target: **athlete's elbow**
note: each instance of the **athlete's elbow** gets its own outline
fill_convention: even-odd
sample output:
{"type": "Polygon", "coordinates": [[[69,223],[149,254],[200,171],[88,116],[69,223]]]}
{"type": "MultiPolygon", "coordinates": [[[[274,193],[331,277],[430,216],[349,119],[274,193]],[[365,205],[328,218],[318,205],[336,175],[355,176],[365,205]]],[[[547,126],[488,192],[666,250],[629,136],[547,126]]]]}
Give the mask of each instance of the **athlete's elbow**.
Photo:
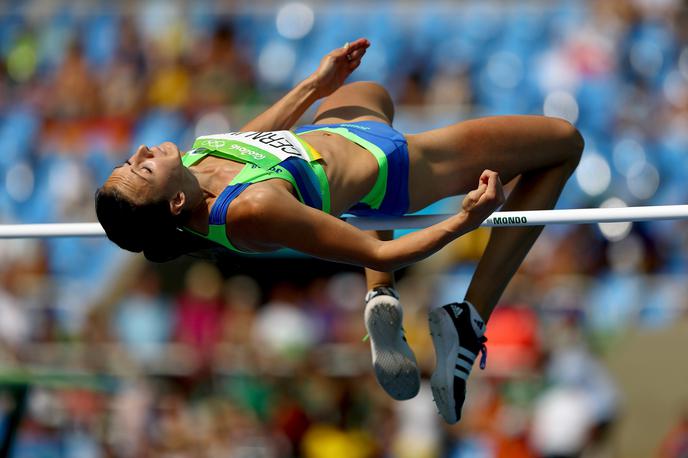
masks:
{"type": "Polygon", "coordinates": [[[369,269],[381,272],[392,272],[404,266],[398,260],[398,258],[393,251],[389,249],[389,244],[384,242],[379,242],[373,254],[367,262],[365,267],[369,268],[369,269]]]}

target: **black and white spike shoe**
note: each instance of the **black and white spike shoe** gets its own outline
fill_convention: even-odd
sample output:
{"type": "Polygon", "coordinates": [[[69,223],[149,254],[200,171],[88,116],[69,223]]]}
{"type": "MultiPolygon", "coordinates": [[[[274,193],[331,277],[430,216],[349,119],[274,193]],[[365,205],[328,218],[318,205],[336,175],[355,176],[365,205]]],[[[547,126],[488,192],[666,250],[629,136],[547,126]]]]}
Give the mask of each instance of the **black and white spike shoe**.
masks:
{"type": "Polygon", "coordinates": [[[392,288],[378,287],[368,292],[366,296],[366,304],[364,317],[366,330],[370,339],[373,365],[377,381],[384,390],[395,400],[405,400],[413,398],[418,394],[420,387],[420,374],[415,357],[405,338],[402,326],[403,313],[396,291],[392,288]]]}
{"type": "Polygon", "coordinates": [[[453,303],[434,309],[429,314],[429,327],[436,355],[436,367],[431,378],[431,386],[435,403],[441,415],[447,423],[452,424],[457,423],[461,417],[461,412],[466,394],[466,383],[478,353],[482,353],[480,366],[483,370],[486,364],[487,350],[485,344],[487,340],[484,336],[485,324],[472,304],[466,301],[462,303],[453,303]]]}

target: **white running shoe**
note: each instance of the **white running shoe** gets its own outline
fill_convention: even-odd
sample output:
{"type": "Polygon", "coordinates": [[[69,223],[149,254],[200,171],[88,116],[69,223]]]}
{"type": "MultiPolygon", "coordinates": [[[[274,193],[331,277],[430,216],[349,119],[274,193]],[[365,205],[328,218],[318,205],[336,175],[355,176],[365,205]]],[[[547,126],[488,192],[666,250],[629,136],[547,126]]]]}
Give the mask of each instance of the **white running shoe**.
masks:
{"type": "Polygon", "coordinates": [[[457,423],[461,417],[461,412],[466,394],[466,382],[478,353],[482,352],[480,364],[481,370],[485,367],[487,352],[485,344],[487,340],[484,336],[485,324],[473,305],[466,301],[462,303],[453,303],[432,310],[429,314],[429,327],[436,355],[436,367],[431,378],[431,386],[435,403],[441,415],[447,423],[452,424],[457,423]]]}
{"type": "Polygon", "coordinates": [[[418,394],[420,387],[420,375],[415,357],[405,338],[402,326],[403,312],[396,292],[393,288],[379,287],[368,292],[366,296],[366,305],[364,314],[365,326],[370,339],[373,365],[378,383],[394,400],[405,400],[413,398],[418,394]]]}

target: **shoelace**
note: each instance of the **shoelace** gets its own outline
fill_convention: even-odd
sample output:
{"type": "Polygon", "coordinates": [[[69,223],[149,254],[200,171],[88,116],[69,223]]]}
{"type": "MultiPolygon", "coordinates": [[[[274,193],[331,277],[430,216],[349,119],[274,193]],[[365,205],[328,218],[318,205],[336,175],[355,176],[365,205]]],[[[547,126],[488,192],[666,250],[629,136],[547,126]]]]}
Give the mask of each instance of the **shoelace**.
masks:
{"type": "Polygon", "coordinates": [[[480,370],[484,370],[486,366],[487,356],[487,348],[485,344],[487,342],[487,338],[483,336],[479,340],[481,345],[479,351],[481,353],[480,366],[480,370]]]}

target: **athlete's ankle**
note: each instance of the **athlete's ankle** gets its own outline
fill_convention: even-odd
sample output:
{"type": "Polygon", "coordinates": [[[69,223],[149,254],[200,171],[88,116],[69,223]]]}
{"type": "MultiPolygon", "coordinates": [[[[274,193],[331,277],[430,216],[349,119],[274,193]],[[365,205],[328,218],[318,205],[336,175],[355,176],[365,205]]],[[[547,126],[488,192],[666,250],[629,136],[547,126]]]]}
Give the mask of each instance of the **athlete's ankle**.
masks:
{"type": "Polygon", "coordinates": [[[466,298],[462,301],[466,303],[486,322],[490,314],[491,310],[483,306],[480,301],[474,301],[466,297],[466,298]]]}
{"type": "Polygon", "coordinates": [[[381,295],[385,295],[394,297],[395,299],[399,299],[399,294],[393,286],[387,285],[378,285],[380,286],[375,286],[369,289],[365,297],[365,301],[367,302],[376,297],[381,295]]]}

